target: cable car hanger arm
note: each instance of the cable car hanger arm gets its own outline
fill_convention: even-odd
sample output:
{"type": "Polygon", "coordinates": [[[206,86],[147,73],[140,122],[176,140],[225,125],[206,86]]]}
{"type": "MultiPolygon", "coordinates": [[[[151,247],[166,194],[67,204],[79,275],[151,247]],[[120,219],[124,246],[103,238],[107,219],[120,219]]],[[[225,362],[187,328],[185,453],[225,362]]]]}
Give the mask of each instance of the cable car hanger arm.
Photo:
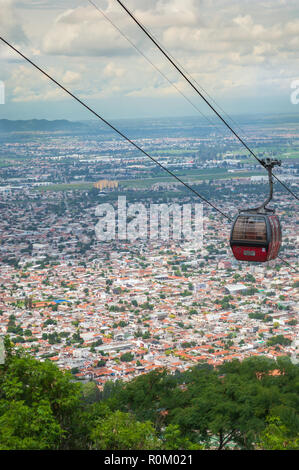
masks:
{"type": "MultiPolygon", "coordinates": [[[[273,212],[273,209],[268,209],[266,206],[269,204],[273,197],[273,175],[272,171],[274,166],[281,166],[281,161],[277,159],[273,159],[267,158],[262,160],[264,166],[268,173],[269,187],[269,195],[267,199],[261,205],[256,208],[245,209],[247,210],[245,211],[250,211],[258,213],[273,212]]],[[[243,210],[239,211],[242,212],[243,210]]]]}

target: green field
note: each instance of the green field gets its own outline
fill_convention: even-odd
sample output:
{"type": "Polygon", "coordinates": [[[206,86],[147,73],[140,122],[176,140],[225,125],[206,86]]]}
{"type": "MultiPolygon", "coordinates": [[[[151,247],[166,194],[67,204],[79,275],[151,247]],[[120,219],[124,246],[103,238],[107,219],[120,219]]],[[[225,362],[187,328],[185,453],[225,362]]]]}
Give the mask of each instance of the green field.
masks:
{"type": "Polygon", "coordinates": [[[295,151],[290,151],[286,152],[283,154],[281,154],[280,159],[284,160],[289,159],[299,159],[299,151],[293,150],[295,151]]]}
{"type": "Polygon", "coordinates": [[[154,150],[156,149],[149,149],[148,152],[149,152],[153,155],[158,155],[171,156],[176,155],[180,156],[184,155],[197,153],[201,151],[198,149],[171,149],[167,148],[169,149],[154,150]]]}
{"type": "MultiPolygon", "coordinates": [[[[198,172],[190,170],[186,172],[176,172],[175,174],[186,182],[200,183],[205,180],[230,179],[234,179],[242,177],[248,177],[266,174],[262,171],[258,172],[244,172],[228,173],[223,171],[207,172],[202,171],[198,172]]],[[[160,183],[171,183],[176,181],[172,176],[160,176],[162,177],[157,177],[138,179],[129,179],[120,181],[121,186],[126,189],[139,188],[150,188],[153,184],[160,183]]],[[[60,184],[38,187],[37,190],[42,191],[55,191],[78,190],[90,190],[93,186],[93,182],[82,182],[84,183],[64,184],[60,184]]]]}
{"type": "MultiPolygon", "coordinates": [[[[266,153],[260,158],[264,158],[268,157],[272,158],[272,152],[274,152],[275,157],[282,160],[295,159],[299,159],[299,149],[295,148],[293,149],[289,147],[283,146],[285,147],[278,148],[274,146],[273,147],[269,146],[270,147],[264,146],[260,146],[251,150],[257,155],[261,153],[266,153]]],[[[229,152],[233,157],[240,155],[244,155],[247,153],[242,149],[238,150],[234,150],[229,152]]],[[[230,158],[229,156],[225,157],[223,155],[223,159],[230,158]]],[[[251,158],[250,154],[248,152],[248,158],[251,158]]]]}
{"type": "Polygon", "coordinates": [[[1,158],[0,163],[0,167],[8,167],[12,165],[12,163],[11,163],[7,160],[2,160],[1,158]]]}
{"type": "Polygon", "coordinates": [[[83,183],[63,184],[55,184],[47,186],[40,186],[35,189],[41,192],[46,191],[59,191],[80,190],[89,190],[93,187],[93,183],[91,182],[81,182],[83,183]]]}

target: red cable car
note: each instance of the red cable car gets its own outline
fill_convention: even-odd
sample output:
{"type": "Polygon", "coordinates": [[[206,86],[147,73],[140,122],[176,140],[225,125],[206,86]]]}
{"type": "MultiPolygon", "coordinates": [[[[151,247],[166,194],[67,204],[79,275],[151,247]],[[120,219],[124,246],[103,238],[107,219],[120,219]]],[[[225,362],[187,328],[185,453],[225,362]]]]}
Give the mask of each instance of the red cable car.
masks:
{"type": "Polygon", "coordinates": [[[270,194],[267,200],[259,207],[254,209],[242,210],[236,217],[233,223],[230,238],[230,244],[234,257],[238,260],[243,261],[264,262],[277,258],[281,244],[282,235],[280,221],[274,210],[265,208],[272,198],[273,194],[273,190],[272,169],[274,165],[280,165],[281,161],[266,159],[263,163],[269,174],[270,194]]]}
{"type": "Polygon", "coordinates": [[[245,211],[237,216],[232,227],[230,243],[235,258],[242,261],[246,261],[265,262],[276,258],[279,252],[281,241],[281,228],[279,218],[274,214],[260,214],[253,212],[245,211]]]}

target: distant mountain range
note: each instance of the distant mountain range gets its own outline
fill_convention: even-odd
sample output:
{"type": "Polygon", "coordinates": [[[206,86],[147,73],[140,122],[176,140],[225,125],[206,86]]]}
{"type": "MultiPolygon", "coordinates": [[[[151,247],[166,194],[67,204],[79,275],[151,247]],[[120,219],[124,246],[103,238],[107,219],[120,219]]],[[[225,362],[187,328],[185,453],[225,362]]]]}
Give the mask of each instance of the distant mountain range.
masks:
{"type": "MultiPolygon", "coordinates": [[[[163,135],[166,130],[172,134],[178,135],[182,129],[197,132],[199,128],[210,128],[211,121],[219,124],[217,117],[209,116],[209,121],[197,116],[183,116],[180,118],[176,117],[162,118],[119,119],[110,121],[115,126],[125,132],[136,138],[141,137],[154,130],[156,135],[160,131],[163,135]]],[[[0,134],[18,132],[50,132],[81,133],[102,134],[109,135],[114,133],[105,124],[96,119],[83,121],[55,120],[38,119],[24,120],[16,120],[0,119],[0,134]]],[[[236,122],[242,125],[258,126],[279,125],[299,124],[299,113],[291,114],[276,114],[271,115],[267,114],[243,115],[233,116],[236,122]]]]}
{"type": "Polygon", "coordinates": [[[15,132],[31,132],[39,131],[44,132],[71,131],[83,131],[90,127],[86,124],[81,122],[73,122],[66,120],[51,120],[51,121],[42,119],[42,120],[35,119],[29,120],[18,120],[14,121],[5,119],[0,119],[0,133],[15,132]]]}

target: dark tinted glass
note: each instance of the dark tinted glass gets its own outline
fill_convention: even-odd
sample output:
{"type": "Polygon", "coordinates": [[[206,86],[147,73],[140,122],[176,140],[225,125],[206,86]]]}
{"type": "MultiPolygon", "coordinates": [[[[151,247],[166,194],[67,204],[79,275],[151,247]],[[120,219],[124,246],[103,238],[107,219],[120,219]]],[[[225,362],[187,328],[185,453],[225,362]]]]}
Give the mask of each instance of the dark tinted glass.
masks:
{"type": "Polygon", "coordinates": [[[233,240],[246,241],[252,241],[267,242],[267,236],[266,223],[264,217],[254,216],[247,216],[239,216],[234,226],[232,237],[233,240]]]}

